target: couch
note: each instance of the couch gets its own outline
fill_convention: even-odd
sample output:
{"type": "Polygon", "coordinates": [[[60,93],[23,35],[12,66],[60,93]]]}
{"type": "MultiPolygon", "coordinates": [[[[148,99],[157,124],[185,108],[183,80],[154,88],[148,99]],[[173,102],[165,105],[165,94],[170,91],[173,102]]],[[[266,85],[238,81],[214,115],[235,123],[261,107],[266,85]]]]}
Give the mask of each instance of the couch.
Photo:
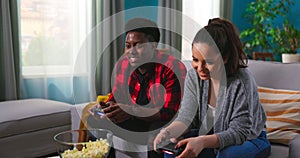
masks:
{"type": "Polygon", "coordinates": [[[17,100],[0,102],[0,142],[1,146],[0,151],[0,157],[5,158],[30,158],[43,156],[51,154],[56,153],[56,144],[53,138],[55,134],[67,130],[71,130],[71,116],[70,111],[71,105],[66,103],[55,101],[43,99],[25,99],[23,100],[17,100]]]}
{"type": "MultiPolygon", "coordinates": [[[[248,68],[253,75],[256,81],[258,86],[265,87],[280,89],[295,90],[300,91],[300,63],[286,64],[275,62],[266,61],[248,60],[248,68]]],[[[300,135],[298,134],[290,143],[289,145],[285,145],[277,143],[271,143],[271,153],[269,158],[300,158],[300,151],[296,151],[300,149],[300,135]]],[[[71,110],[72,118],[72,129],[78,129],[80,126],[80,121],[85,113],[83,112],[87,103],[82,103],[84,104],[79,104],[75,106],[72,106],[71,110]]],[[[191,61],[183,61],[188,70],[191,68],[191,61]]]]}
{"type": "MultiPolygon", "coordinates": [[[[271,88],[278,89],[293,90],[300,91],[300,63],[291,63],[289,64],[277,62],[264,61],[248,60],[248,68],[253,75],[256,81],[258,86],[271,88]]],[[[272,143],[271,150],[271,155],[268,157],[275,158],[288,158],[286,157],[295,158],[300,158],[300,134],[298,134],[288,145],[284,145],[280,144],[272,143]]],[[[299,109],[299,102],[297,105],[299,109]]],[[[297,115],[298,119],[299,119],[299,114],[297,115]]]]}

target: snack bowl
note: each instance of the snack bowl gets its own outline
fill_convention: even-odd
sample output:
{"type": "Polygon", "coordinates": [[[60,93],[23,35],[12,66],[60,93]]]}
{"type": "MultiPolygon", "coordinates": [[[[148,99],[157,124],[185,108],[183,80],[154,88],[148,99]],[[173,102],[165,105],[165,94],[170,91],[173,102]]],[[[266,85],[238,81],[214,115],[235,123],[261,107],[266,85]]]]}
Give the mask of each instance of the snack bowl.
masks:
{"type": "Polygon", "coordinates": [[[65,158],[83,157],[94,158],[104,158],[108,157],[112,143],[113,135],[111,131],[103,129],[89,129],[87,130],[72,130],[59,133],[54,136],[54,139],[57,143],[57,151],[60,157],[65,158]]]}

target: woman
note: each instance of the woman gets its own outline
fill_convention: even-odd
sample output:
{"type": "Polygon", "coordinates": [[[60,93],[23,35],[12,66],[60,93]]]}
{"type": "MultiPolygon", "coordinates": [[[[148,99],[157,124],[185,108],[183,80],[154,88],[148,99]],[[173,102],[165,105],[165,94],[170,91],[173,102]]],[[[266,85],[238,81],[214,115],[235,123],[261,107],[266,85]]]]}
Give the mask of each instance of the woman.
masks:
{"type": "MultiPolygon", "coordinates": [[[[185,83],[184,94],[178,116],[170,125],[163,129],[156,137],[154,141],[154,148],[156,151],[156,145],[172,138],[177,138],[187,131],[192,128],[198,131],[196,136],[183,139],[177,143],[176,148],[185,146],[185,150],[177,157],[226,157],[230,158],[239,157],[267,157],[270,152],[270,144],[266,137],[265,127],[266,115],[259,101],[256,84],[254,79],[246,68],[246,56],[242,48],[242,44],[236,31],[235,26],[230,22],[221,18],[216,18],[209,21],[208,25],[198,31],[194,39],[192,45],[192,53],[193,57],[192,64],[193,69],[188,72],[185,83]]],[[[190,132],[184,136],[190,135],[190,132]]],[[[172,157],[172,155],[167,156],[172,157]]]]}

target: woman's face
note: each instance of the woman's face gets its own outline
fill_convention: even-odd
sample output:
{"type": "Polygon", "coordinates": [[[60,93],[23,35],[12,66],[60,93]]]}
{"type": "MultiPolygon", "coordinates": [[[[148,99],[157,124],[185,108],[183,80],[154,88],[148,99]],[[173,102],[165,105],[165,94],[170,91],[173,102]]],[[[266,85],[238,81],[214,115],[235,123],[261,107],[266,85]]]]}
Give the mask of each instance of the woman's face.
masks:
{"type": "Polygon", "coordinates": [[[215,49],[214,49],[207,44],[205,43],[194,43],[192,49],[192,66],[197,72],[199,76],[202,80],[208,80],[212,78],[216,78],[217,77],[216,74],[218,74],[220,72],[221,68],[221,64],[223,64],[222,59],[220,55],[220,53],[216,52],[215,49]]]}

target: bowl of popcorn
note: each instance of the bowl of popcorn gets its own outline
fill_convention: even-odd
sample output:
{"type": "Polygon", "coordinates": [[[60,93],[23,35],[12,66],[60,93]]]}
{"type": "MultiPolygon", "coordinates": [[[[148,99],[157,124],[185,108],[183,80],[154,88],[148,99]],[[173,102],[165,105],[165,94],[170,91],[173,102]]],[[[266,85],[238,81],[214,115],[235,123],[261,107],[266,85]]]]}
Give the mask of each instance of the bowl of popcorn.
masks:
{"type": "Polygon", "coordinates": [[[54,136],[54,139],[57,143],[57,151],[60,157],[65,158],[104,158],[108,157],[112,143],[112,139],[113,135],[111,131],[103,129],[91,129],[87,130],[72,130],[59,133],[54,136]]]}

